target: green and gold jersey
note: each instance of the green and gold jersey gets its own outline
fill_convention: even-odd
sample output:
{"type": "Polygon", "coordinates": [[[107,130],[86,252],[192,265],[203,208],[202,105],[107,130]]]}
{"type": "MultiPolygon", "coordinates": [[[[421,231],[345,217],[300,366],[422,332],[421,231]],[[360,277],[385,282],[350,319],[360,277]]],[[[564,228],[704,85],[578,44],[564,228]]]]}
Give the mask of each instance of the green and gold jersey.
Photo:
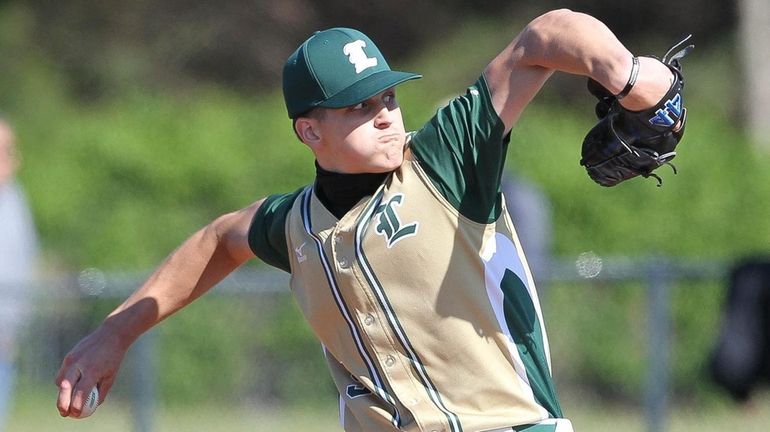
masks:
{"type": "MultiPolygon", "coordinates": [[[[412,136],[402,166],[391,174],[373,195],[364,198],[338,220],[323,206],[311,185],[289,194],[270,196],[256,213],[248,238],[254,253],[266,262],[291,273],[291,289],[301,309],[322,344],[334,380],[340,394],[340,417],[345,431],[471,431],[502,430],[562,416],[551,377],[548,343],[534,283],[499,189],[508,140],[502,123],[492,106],[486,82],[483,76],[463,95],[454,99],[412,136]]],[[[558,430],[555,426],[536,430],[558,430]]]]}

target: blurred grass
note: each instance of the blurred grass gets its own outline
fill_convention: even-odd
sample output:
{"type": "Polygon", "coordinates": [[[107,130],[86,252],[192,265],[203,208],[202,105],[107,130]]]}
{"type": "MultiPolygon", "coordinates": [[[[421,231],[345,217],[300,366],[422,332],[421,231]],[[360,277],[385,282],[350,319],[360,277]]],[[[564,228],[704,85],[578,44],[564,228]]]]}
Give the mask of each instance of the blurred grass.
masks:
{"type": "MultiPolygon", "coordinates": [[[[697,406],[677,404],[669,408],[666,432],[721,432],[725,431],[766,432],[770,423],[770,393],[757,394],[752,406],[737,406],[728,401],[723,401],[706,409],[697,406]]],[[[641,405],[616,403],[593,397],[584,393],[565,393],[562,398],[566,416],[571,419],[576,432],[615,432],[619,430],[626,432],[648,432],[641,405]]]]}
{"type": "MultiPolygon", "coordinates": [[[[171,431],[202,432],[216,431],[243,432],[299,431],[308,432],[325,432],[341,430],[337,421],[336,402],[330,400],[324,407],[290,409],[262,407],[245,403],[239,405],[197,404],[166,409],[160,408],[153,423],[157,432],[171,431]]],[[[120,401],[110,400],[91,417],[83,420],[66,419],[59,417],[50,394],[24,392],[19,398],[8,426],[7,432],[96,432],[129,432],[132,426],[130,407],[120,401]]],[[[721,432],[725,431],[766,432],[770,419],[770,393],[759,393],[749,406],[737,406],[725,401],[706,410],[686,405],[676,405],[669,411],[668,432],[721,432]]],[[[640,432],[647,431],[640,405],[607,402],[585,393],[567,391],[562,397],[566,415],[570,418],[577,432],[615,432],[621,429],[625,432],[640,432]]]]}
{"type": "MultiPolygon", "coordinates": [[[[326,408],[290,409],[256,406],[224,404],[217,401],[180,406],[158,408],[155,419],[151,423],[158,432],[165,431],[174,432],[178,431],[197,432],[223,431],[234,432],[262,432],[288,430],[311,432],[327,432],[341,429],[336,416],[336,402],[330,401],[326,408]]],[[[19,397],[7,428],[7,432],[45,432],[49,431],[64,432],[130,432],[134,426],[131,406],[120,400],[108,400],[89,418],[78,420],[59,417],[51,391],[48,395],[37,394],[33,395],[27,394],[19,397]]]]}

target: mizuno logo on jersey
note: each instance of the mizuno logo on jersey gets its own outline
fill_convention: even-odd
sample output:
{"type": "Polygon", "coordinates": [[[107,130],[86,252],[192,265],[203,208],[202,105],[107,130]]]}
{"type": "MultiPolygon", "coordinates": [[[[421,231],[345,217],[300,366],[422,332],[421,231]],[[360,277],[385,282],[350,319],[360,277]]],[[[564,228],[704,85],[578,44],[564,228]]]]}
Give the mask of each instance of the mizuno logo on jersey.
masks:
{"type": "Polygon", "coordinates": [[[664,107],[657,110],[655,116],[649,119],[649,121],[652,125],[668,127],[669,126],[673,126],[681,116],[682,112],[682,101],[681,94],[677,93],[673,98],[665,102],[664,107]]]}
{"type": "Polygon", "coordinates": [[[302,251],[303,247],[305,247],[307,243],[303,242],[299,247],[295,248],[295,252],[297,257],[298,262],[300,263],[304,262],[307,258],[307,257],[302,251]]]}
{"type": "Polygon", "coordinates": [[[388,200],[388,202],[379,206],[376,211],[377,217],[376,233],[385,237],[387,241],[388,248],[390,248],[399,241],[407,237],[416,235],[419,223],[415,222],[404,226],[395,210],[395,206],[400,206],[404,197],[403,194],[397,194],[388,200]]]}

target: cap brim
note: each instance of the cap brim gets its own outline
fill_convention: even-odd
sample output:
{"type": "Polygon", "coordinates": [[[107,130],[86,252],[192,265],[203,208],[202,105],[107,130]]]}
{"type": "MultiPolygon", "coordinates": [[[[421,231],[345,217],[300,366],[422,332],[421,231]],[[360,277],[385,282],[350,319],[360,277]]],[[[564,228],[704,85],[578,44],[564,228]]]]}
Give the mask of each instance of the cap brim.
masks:
{"type": "Polygon", "coordinates": [[[357,82],[320,103],[318,106],[329,108],[341,108],[351,106],[359,103],[368,99],[389,88],[410,80],[422,78],[422,75],[413,73],[387,70],[375,73],[357,82]]]}

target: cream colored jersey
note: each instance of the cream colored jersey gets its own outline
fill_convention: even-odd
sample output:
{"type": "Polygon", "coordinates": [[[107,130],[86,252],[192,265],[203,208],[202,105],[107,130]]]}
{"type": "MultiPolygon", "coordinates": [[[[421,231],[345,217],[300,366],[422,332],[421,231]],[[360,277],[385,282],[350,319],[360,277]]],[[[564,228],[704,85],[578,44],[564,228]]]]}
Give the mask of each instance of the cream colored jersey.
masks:
{"type": "MultiPolygon", "coordinates": [[[[340,419],[345,431],[489,431],[534,424],[546,419],[563,417],[552,381],[548,343],[534,283],[499,189],[508,136],[503,136],[504,127],[492,107],[483,76],[466,94],[453,100],[412,137],[403,165],[388,177],[373,196],[365,197],[339,220],[322,205],[311,185],[292,194],[271,196],[258,212],[250,230],[250,244],[260,259],[291,272],[291,289],[301,309],[322,344],[340,399],[340,419]]],[[[555,426],[544,425],[536,430],[556,430],[555,426]]]]}

